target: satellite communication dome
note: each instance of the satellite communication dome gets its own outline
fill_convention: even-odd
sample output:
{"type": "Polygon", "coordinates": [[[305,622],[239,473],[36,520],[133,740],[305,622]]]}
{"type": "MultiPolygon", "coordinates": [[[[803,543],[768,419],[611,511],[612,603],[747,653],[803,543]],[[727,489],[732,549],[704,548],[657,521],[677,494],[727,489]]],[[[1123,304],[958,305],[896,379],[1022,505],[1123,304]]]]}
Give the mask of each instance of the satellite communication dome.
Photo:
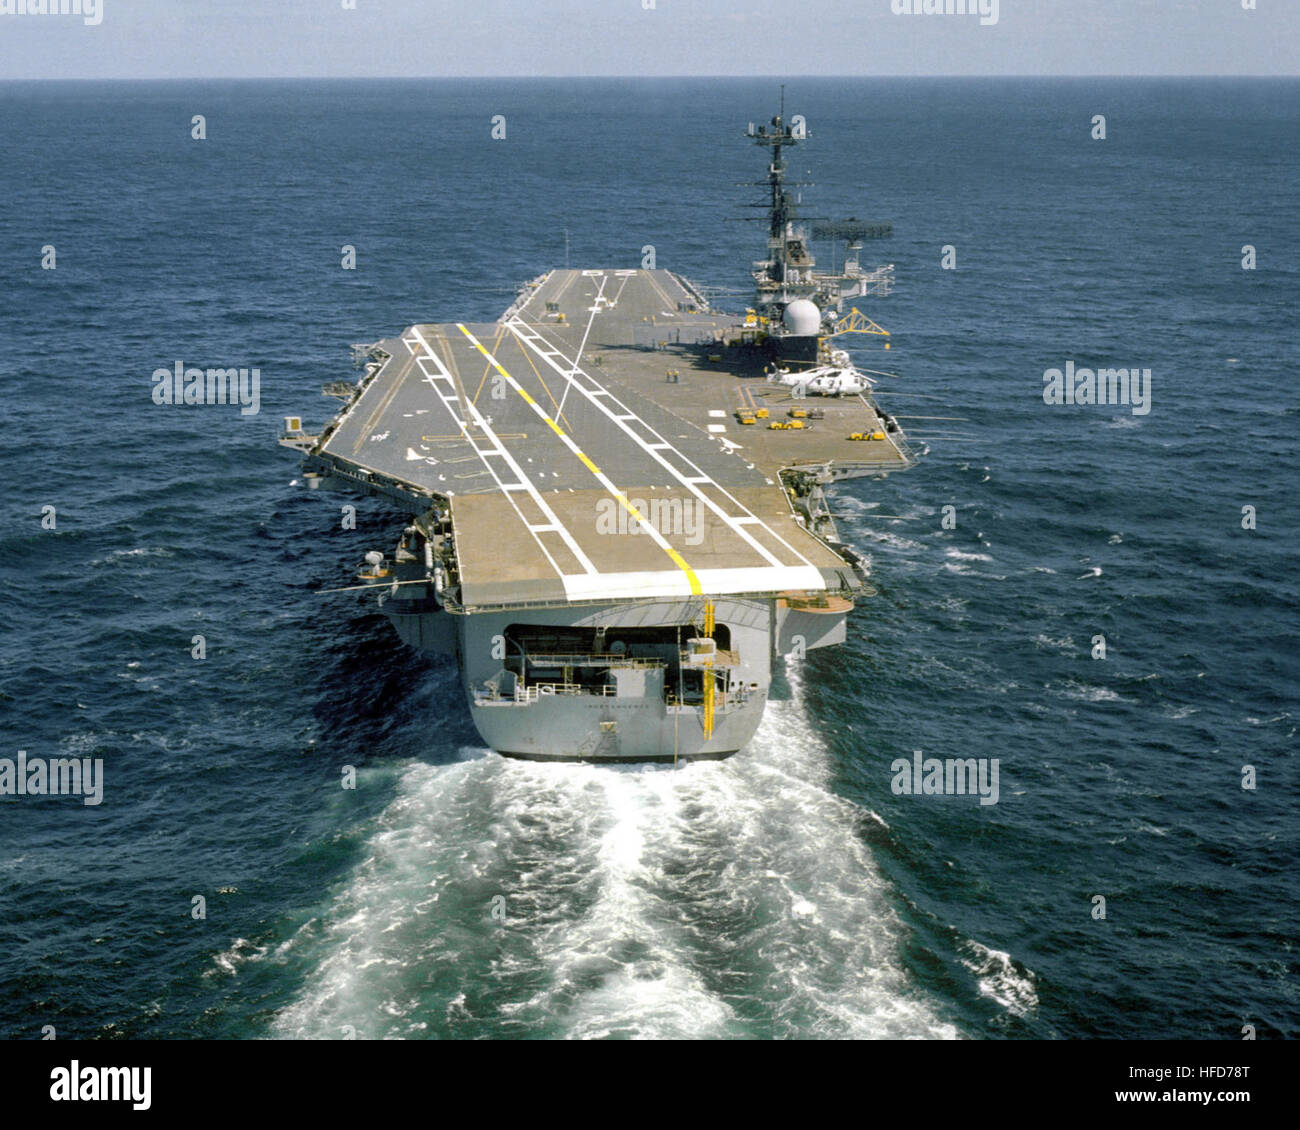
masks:
{"type": "Polygon", "coordinates": [[[796,336],[813,336],[819,332],[821,321],[821,314],[816,304],[807,299],[796,299],[785,307],[782,316],[783,324],[789,333],[796,336]]]}

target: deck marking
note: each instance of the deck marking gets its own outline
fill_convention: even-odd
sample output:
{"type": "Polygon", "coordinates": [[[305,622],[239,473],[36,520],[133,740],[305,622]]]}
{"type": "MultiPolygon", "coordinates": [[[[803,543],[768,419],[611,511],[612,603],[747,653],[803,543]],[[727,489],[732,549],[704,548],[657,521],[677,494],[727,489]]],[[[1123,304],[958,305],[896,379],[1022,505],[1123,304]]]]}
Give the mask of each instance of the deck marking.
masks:
{"type": "MultiPolygon", "coordinates": [[[[485,365],[482,377],[473,398],[473,401],[476,405],[490,370],[490,365],[485,365]]],[[[493,343],[493,349],[499,348],[500,342],[506,331],[504,327],[499,331],[493,343]]]]}
{"type": "Polygon", "coordinates": [[[629,279],[635,276],[635,271],[615,272],[616,277],[621,277],[622,281],[617,291],[613,300],[608,303],[611,307],[616,305],[629,279]]]}
{"type": "MultiPolygon", "coordinates": [[[[575,374],[580,374],[586,382],[599,386],[594,378],[576,365],[567,374],[558,364],[547,361],[573,387],[586,396],[590,402],[653,458],[668,470],[674,478],[698,498],[731,529],[774,568],[788,568],[734,519],[744,516],[755,516],[725,488],[708,477],[694,461],[663,440],[657,431],[645,420],[637,420],[658,442],[652,444],[619,419],[615,410],[593,396],[585,385],[576,381],[575,374]],[[738,515],[727,514],[713,499],[708,497],[678,468],[657,453],[664,449],[671,450],[686,467],[694,471],[723,495],[742,513],[738,515]]],[[[759,523],[766,531],[809,569],[816,572],[817,582],[809,587],[824,588],[824,581],[814,565],[776,531],[760,519],[759,523]]],[[[535,339],[545,340],[539,332],[515,319],[506,324],[517,337],[539,352],[535,339]]],[[[628,407],[611,394],[609,398],[625,412],[629,411],[628,407]]]]}
{"type": "Polygon", "coordinates": [[[652,538],[685,575],[693,594],[701,596],[703,592],[698,575],[679,553],[627,498],[623,492],[609,479],[526,391],[518,382],[475,337],[464,324],[457,323],[457,327],[511,386],[552,429],[570,451],[574,454],[621,505],[631,518],[637,521],[640,529],[652,538]]]}
{"type": "MultiPolygon", "coordinates": [[[[599,299],[609,278],[602,273],[600,285],[597,295],[597,305],[592,307],[591,315],[577,351],[576,357],[570,377],[576,373],[595,317],[596,312],[599,308],[599,299]]],[[[563,407],[571,382],[562,394],[558,413],[563,413],[563,407]]]]}
{"type": "MultiPolygon", "coordinates": [[[[557,526],[557,532],[586,573],[593,574],[598,571],[534,486],[523,473],[522,469],[472,403],[466,405],[468,412],[491,445],[486,451],[482,450],[466,424],[450,407],[453,402],[459,403],[455,394],[447,395],[437,387],[441,381],[455,386],[449,373],[416,326],[410,332],[423,351],[423,357],[417,355],[417,362],[426,379],[461,428],[464,436],[515,510],[522,524],[528,526],[527,520],[488,459],[487,454],[498,455],[504,459],[516,478],[516,489],[525,489],[548,520],[557,526]],[[426,358],[438,369],[437,375],[428,373],[423,363],[426,358]]],[[[535,531],[532,536],[560,578],[566,575],[535,531]]],[[[409,341],[404,338],[404,342],[415,352],[409,341]]]]}
{"type": "Polygon", "coordinates": [[[353,447],[353,455],[359,454],[366,440],[372,433],[378,416],[382,414],[396,397],[398,391],[405,382],[413,363],[413,359],[408,359],[405,368],[400,372],[390,388],[380,399],[379,403],[367,419],[356,440],[353,447]]]}
{"type": "MultiPolygon", "coordinates": [[[[527,362],[537,378],[539,383],[555,409],[558,421],[565,427],[570,426],[559,409],[559,404],[550,390],[536,365],[533,361],[530,351],[520,347],[521,354],[527,362]]],[[[498,344],[494,344],[494,351],[498,344]]]]}
{"type": "MultiPolygon", "coordinates": [[[[674,305],[674,302],[655,278],[653,272],[647,271],[646,278],[663,299],[666,305],[674,305]]],[[[669,317],[675,316],[675,312],[665,311],[662,312],[669,317]]]]}

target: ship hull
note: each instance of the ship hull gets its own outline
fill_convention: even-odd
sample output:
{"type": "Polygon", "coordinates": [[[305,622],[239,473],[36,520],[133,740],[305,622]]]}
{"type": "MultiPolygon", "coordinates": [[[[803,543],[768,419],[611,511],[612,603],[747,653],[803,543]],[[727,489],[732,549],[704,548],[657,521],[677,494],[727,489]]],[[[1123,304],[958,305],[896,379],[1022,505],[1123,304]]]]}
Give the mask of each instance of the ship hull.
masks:
{"type": "Polygon", "coordinates": [[[704,674],[679,663],[685,641],[696,635],[702,602],[669,601],[477,614],[459,617],[462,680],[471,717],[485,744],[504,755],[535,760],[603,762],[660,762],[729,756],[748,744],[760,724],[771,674],[770,612],[766,602],[717,601],[717,618],[730,649],[725,654],[734,666],[709,672],[718,689],[711,717],[707,721],[701,688],[704,674]],[[597,630],[602,641],[564,664],[533,654],[551,639],[584,639],[597,630]]]}
{"type": "Polygon", "coordinates": [[[526,705],[510,703],[489,704],[468,695],[470,714],[486,745],[504,755],[524,759],[569,762],[669,762],[694,759],[723,759],[747,746],[761,722],[766,696],[753,695],[744,706],[716,719],[711,737],[704,735],[700,710],[692,706],[671,706],[654,699],[621,699],[612,697],[544,695],[526,705]]]}
{"type": "Polygon", "coordinates": [[[537,761],[619,763],[721,760],[745,748],[759,729],[768,697],[774,656],[838,642],[843,636],[844,610],[809,615],[778,600],[717,600],[715,633],[728,645],[702,671],[674,661],[684,653],[677,642],[694,635],[699,602],[661,602],[529,610],[524,626],[517,611],[453,615],[427,599],[388,599],[381,607],[405,642],[419,649],[455,655],[459,663],[466,708],[485,745],[507,757],[537,761]],[[580,638],[599,627],[602,648],[562,657],[567,663],[526,652],[540,641],[580,638]],[[716,691],[711,709],[704,706],[703,680],[713,679],[716,691]],[[653,644],[655,638],[672,640],[671,647],[653,644]]]}

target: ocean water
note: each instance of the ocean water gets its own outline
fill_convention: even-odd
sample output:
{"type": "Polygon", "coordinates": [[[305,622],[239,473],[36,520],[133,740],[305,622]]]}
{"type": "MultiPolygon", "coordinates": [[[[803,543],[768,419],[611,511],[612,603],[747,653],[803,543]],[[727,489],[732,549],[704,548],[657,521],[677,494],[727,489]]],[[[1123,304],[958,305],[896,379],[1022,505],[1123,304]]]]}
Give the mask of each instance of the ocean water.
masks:
{"type": "Polygon", "coordinates": [[[548,766],[505,761],[478,744],[450,664],[405,649],[363,595],[327,595],[368,548],[390,549],[403,519],[377,501],[308,493],[276,436],[284,413],[325,420],[319,384],[352,375],[347,349],[425,320],[493,320],[528,277],[570,259],[574,266],[635,267],[651,243],[659,264],[714,287],[743,289],[762,229],[730,221],[764,168],[740,131],[775,112],[774,80],[0,84],[0,271],[5,485],[0,543],[2,756],[103,758],[104,801],[0,796],[0,1035],[75,1037],[611,1037],[1236,1038],[1300,1036],[1296,978],[1297,486],[1296,332],[1300,85],[1292,81],[791,80],[786,95],[814,136],[790,157],[810,214],[892,220],[896,235],[862,257],[896,264],[897,292],[860,305],[891,331],[892,350],[861,346],[858,362],[888,372],[881,397],[930,453],[913,471],[834,490],[842,537],[869,557],[878,594],[852,614],[848,643],[791,668],[753,746],[726,762],[678,768],[548,766]],[[261,412],[152,404],[150,373],[176,363],[261,368],[261,412]],[[894,794],[891,761],[924,755],[1000,759],[1000,801],[894,794]],[[1045,405],[1043,371],[1066,364],[1151,368],[1152,408],[1045,405]],[[358,505],[357,530],[340,529],[340,503],[358,505]],[[339,269],[343,244],[357,248],[357,271],[339,269]],[[207,140],[190,139],[192,115],[206,115],[207,140]],[[506,140],[490,139],[492,115],[507,116],[506,140]]]}

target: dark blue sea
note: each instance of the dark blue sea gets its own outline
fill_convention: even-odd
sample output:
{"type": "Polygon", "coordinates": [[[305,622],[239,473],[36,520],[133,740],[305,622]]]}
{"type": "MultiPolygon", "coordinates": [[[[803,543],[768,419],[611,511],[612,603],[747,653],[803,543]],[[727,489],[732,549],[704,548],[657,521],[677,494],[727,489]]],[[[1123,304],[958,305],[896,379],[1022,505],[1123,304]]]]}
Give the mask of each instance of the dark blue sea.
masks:
{"type": "Polygon", "coordinates": [[[0,796],[0,1035],[64,1037],[685,1037],[1238,1038],[1300,1036],[1297,984],[1297,568],[1300,83],[1288,80],[787,80],[787,109],[805,115],[813,138],[790,156],[808,215],[891,220],[893,240],[866,245],[863,262],[896,264],[896,292],[858,304],[893,335],[855,348],[859,364],[882,370],[881,399],[930,453],[910,472],[835,488],[842,538],[869,558],[878,595],[852,613],[848,643],[792,668],[753,745],[724,763],[658,768],[536,765],[505,760],[479,745],[450,663],[405,649],[363,594],[334,594],[367,549],[391,550],[404,518],[376,500],[310,493],[277,436],[286,413],[319,425],[333,410],[320,384],[355,376],[348,350],[422,321],[494,321],[522,282],[566,261],[576,266],[636,267],[650,243],[660,266],[736,294],[718,304],[738,310],[764,231],[735,221],[765,166],[742,130],[776,112],[776,80],[0,83],[0,417],[3,421],[1,756],[102,758],[104,798],[0,796]],[[261,412],[153,404],[151,372],[176,364],[260,368],[261,412]],[[923,755],[1000,759],[1000,800],[894,794],[891,762],[923,755]],[[1151,407],[1044,404],[1043,372],[1067,364],[1151,368],[1151,407]],[[357,503],[357,530],[341,529],[340,503],[357,503]]]}

